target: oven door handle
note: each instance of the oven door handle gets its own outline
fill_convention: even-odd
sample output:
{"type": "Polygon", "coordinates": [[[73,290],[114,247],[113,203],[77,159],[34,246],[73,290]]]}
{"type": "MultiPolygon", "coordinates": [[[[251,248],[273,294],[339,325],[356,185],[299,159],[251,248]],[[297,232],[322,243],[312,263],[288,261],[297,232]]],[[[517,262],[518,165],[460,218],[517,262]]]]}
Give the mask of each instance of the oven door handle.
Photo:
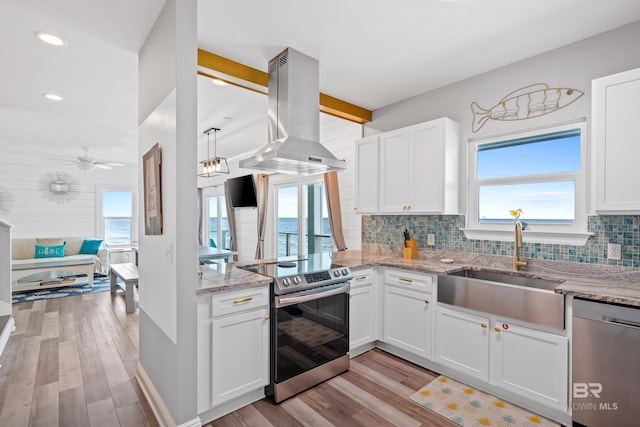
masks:
{"type": "Polygon", "coordinates": [[[320,291],[316,291],[304,295],[292,296],[277,296],[275,299],[275,308],[281,308],[296,304],[302,303],[327,297],[344,293],[348,293],[350,288],[349,283],[347,282],[328,290],[320,291]]]}

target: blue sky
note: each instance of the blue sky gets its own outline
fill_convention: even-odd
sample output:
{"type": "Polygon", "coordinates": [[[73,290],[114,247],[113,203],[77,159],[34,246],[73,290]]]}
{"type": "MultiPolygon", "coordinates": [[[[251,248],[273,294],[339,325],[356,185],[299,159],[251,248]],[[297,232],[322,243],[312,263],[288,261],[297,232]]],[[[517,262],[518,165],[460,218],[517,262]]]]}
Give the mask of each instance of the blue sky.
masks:
{"type": "MultiPolygon", "coordinates": [[[[478,151],[478,180],[515,176],[527,176],[580,171],[581,166],[580,157],[580,135],[557,139],[478,151]]],[[[522,208],[524,212],[522,219],[551,219],[573,220],[575,209],[574,203],[575,185],[573,181],[553,182],[513,185],[483,186],[480,191],[479,219],[511,218],[509,214],[510,209],[522,208]]]]}
{"type": "Polygon", "coordinates": [[[102,193],[103,199],[103,216],[108,217],[132,217],[132,192],[105,191],[102,193]]]}

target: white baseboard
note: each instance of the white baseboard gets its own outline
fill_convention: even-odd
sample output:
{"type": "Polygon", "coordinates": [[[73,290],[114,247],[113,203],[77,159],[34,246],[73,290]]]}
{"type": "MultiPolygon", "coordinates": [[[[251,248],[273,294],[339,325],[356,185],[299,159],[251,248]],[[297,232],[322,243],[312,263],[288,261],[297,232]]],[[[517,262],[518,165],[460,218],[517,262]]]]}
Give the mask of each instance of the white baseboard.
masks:
{"type": "MultiPolygon", "coordinates": [[[[160,427],[176,427],[176,424],[170,412],[144,369],[139,362],[137,365],[136,379],[150,407],[157,422],[160,427]]],[[[178,427],[202,427],[201,418],[197,417],[182,424],[178,427]]]]}

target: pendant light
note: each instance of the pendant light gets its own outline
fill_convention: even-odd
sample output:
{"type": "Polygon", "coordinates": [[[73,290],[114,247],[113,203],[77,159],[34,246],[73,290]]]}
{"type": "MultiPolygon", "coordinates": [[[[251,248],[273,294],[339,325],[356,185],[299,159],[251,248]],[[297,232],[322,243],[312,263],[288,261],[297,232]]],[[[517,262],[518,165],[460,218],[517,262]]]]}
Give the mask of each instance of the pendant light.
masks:
{"type": "Polygon", "coordinates": [[[217,156],[217,133],[221,129],[213,127],[203,132],[207,135],[207,159],[199,162],[201,166],[199,176],[204,177],[213,177],[219,174],[229,174],[229,166],[226,158],[217,156]],[[214,136],[214,156],[211,158],[209,149],[210,145],[210,134],[213,130],[214,136]]]}

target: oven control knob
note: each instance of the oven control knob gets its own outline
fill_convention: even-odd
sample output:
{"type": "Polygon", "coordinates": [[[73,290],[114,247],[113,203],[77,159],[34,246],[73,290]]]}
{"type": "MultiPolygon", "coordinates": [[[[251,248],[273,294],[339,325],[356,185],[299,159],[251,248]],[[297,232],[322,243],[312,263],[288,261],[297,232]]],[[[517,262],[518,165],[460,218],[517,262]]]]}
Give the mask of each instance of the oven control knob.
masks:
{"type": "Polygon", "coordinates": [[[301,280],[299,276],[294,276],[292,279],[294,285],[299,285],[301,282],[301,280]]]}
{"type": "Polygon", "coordinates": [[[340,271],[336,269],[336,270],[333,271],[334,278],[335,277],[340,277],[340,271]]]}
{"type": "Polygon", "coordinates": [[[341,272],[343,276],[347,276],[349,273],[348,269],[344,268],[341,272]]]}
{"type": "Polygon", "coordinates": [[[287,277],[282,280],[282,284],[286,287],[290,286],[291,282],[290,278],[287,277]]]}

